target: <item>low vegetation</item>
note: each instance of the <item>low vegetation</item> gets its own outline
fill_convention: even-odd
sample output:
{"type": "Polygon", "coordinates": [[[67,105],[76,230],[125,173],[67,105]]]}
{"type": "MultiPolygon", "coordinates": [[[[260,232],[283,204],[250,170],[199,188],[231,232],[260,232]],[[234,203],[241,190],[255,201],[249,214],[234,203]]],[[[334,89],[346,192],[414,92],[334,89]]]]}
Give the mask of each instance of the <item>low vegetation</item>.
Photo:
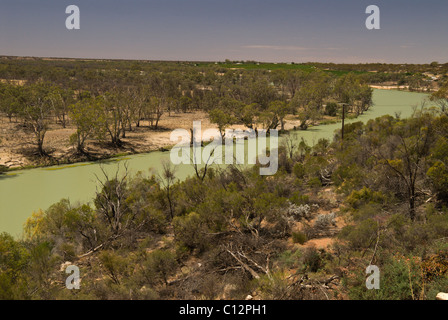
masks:
{"type": "Polygon", "coordinates": [[[275,176],[259,176],[257,166],[243,170],[233,165],[224,171],[210,166],[204,179],[195,176],[182,181],[173,180],[173,168],[167,163],[161,176],[128,175],[125,166],[116,176],[100,178],[102,187],[91,204],[75,205],[64,199],[44,211],[35,212],[26,222],[24,239],[17,240],[5,233],[0,236],[0,298],[24,299],[243,299],[248,295],[261,299],[433,299],[437,293],[448,286],[447,262],[448,214],[447,206],[448,116],[439,109],[421,109],[408,119],[384,116],[363,124],[359,122],[346,125],[343,142],[338,132],[333,141],[321,140],[313,147],[295,141],[292,153],[290,143],[280,146],[279,170],[275,176]],[[81,267],[81,290],[65,290],[65,265],[72,264],[81,267]],[[381,290],[366,290],[366,266],[377,265],[381,271],[381,290]],[[332,238],[328,246],[312,246],[313,240],[332,238]]]}
{"type": "MultiPolygon", "coordinates": [[[[447,82],[440,78],[439,88],[431,96],[436,108],[417,108],[411,118],[384,116],[365,123],[355,122],[347,125],[330,140],[321,139],[313,147],[294,138],[293,133],[284,132],[279,150],[279,171],[273,176],[259,176],[260,164],[244,169],[231,164],[225,170],[210,166],[183,181],[177,180],[173,166],[166,162],[158,175],[139,174],[130,176],[125,165],[113,176],[98,177],[101,186],[91,203],[75,204],[65,198],[45,210],[35,211],[25,224],[23,238],[17,239],[6,233],[0,234],[0,299],[244,299],[249,295],[256,299],[433,299],[437,293],[448,289],[448,145],[447,82]],[[81,272],[81,290],[66,290],[67,265],[77,265],[81,272]],[[381,271],[380,290],[367,290],[365,283],[368,265],[377,265],[381,271]]],[[[354,118],[372,106],[370,83],[384,79],[411,83],[425,72],[442,72],[447,65],[373,65],[343,66],[322,64],[276,65],[252,62],[198,63],[170,63],[115,61],[79,61],[2,58],[0,65],[0,109],[7,121],[13,122],[34,137],[34,151],[37,157],[51,157],[51,152],[44,147],[49,124],[77,128],[68,140],[76,154],[89,154],[86,145],[90,140],[120,149],[127,134],[146,124],[149,130],[157,130],[162,114],[205,110],[223,136],[230,125],[239,124],[252,129],[283,129],[290,115],[300,120],[298,129],[305,130],[317,120],[333,121],[341,116],[342,106],[354,118]]]]}

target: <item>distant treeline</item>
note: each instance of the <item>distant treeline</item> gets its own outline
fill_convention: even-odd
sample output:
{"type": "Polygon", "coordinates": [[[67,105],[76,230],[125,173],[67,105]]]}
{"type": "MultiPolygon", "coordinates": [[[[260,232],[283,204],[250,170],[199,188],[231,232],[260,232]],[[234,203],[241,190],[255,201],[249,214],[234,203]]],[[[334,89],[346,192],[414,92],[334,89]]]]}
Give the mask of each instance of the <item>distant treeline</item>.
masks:
{"type": "MultiPolygon", "coordinates": [[[[344,136],[338,131],[332,141],[321,139],[312,147],[286,133],[278,155],[279,170],[274,176],[259,176],[259,164],[245,170],[232,165],[225,170],[213,167],[197,169],[194,176],[178,182],[174,167],[166,162],[158,175],[146,176],[142,172],[131,178],[127,170],[97,179],[100,186],[91,204],[76,204],[64,199],[45,210],[34,212],[24,225],[24,237],[17,239],[6,233],[0,234],[0,299],[244,299],[250,296],[262,299],[382,299],[406,300],[431,299],[448,287],[448,81],[431,97],[437,107],[417,109],[409,120],[387,115],[365,123],[357,122],[344,125],[344,136]],[[80,290],[66,290],[66,267],[71,264],[79,266],[82,278],[80,290]],[[365,269],[374,264],[381,269],[380,290],[367,290],[365,269]],[[307,242],[331,238],[331,247],[318,249],[307,242]]],[[[356,115],[371,106],[371,90],[361,73],[338,75],[320,70],[282,69],[269,71],[262,69],[227,69],[218,65],[202,66],[191,63],[157,63],[114,61],[53,61],[35,60],[43,71],[24,83],[7,82],[0,86],[1,109],[11,120],[21,122],[34,133],[40,150],[50,120],[65,126],[69,122],[77,128],[72,140],[79,152],[83,152],[83,142],[90,137],[109,137],[110,142],[119,145],[124,134],[144,121],[156,127],[162,113],[205,110],[221,131],[231,123],[243,123],[248,127],[281,128],[287,112],[298,115],[303,126],[324,114],[337,116],[342,106],[356,115]],[[53,68],[42,68],[57,63],[74,65],[71,78],[47,78],[53,68]]],[[[68,66],[59,66],[61,73],[68,72],[68,66]]],[[[32,69],[33,61],[23,60],[32,69]]]]}
{"type": "Polygon", "coordinates": [[[360,115],[372,105],[372,92],[363,74],[349,73],[338,75],[315,68],[279,69],[275,70],[259,69],[233,69],[214,64],[205,64],[185,62],[158,62],[128,61],[21,59],[4,58],[0,64],[0,77],[3,81],[0,85],[0,111],[12,121],[22,121],[25,128],[35,135],[39,154],[44,155],[43,143],[48,126],[52,121],[65,127],[70,123],[76,126],[77,131],[70,140],[80,153],[85,152],[84,147],[86,139],[94,138],[108,142],[117,147],[121,146],[121,139],[126,137],[126,132],[131,131],[143,122],[150,127],[157,129],[161,115],[201,110],[209,113],[211,121],[216,124],[221,132],[233,124],[242,124],[249,128],[284,129],[285,117],[289,114],[296,115],[300,121],[300,129],[306,129],[312,123],[326,115],[335,117],[341,113],[342,105],[347,105],[346,111],[360,115]]]}

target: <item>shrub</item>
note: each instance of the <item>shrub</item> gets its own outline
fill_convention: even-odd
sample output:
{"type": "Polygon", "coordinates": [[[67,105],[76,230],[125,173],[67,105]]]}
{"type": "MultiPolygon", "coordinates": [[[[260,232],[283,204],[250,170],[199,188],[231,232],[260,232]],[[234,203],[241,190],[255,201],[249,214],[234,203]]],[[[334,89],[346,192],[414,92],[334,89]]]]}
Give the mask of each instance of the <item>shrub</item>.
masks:
{"type": "Polygon", "coordinates": [[[151,284],[155,279],[161,279],[166,284],[168,284],[168,276],[174,273],[177,266],[176,258],[175,254],[167,250],[156,250],[150,253],[149,253],[143,265],[146,272],[146,275],[151,284]]]}
{"type": "Polygon", "coordinates": [[[166,232],[166,229],[168,225],[168,220],[167,222],[166,215],[160,210],[155,209],[151,207],[145,210],[143,215],[146,221],[145,222],[145,227],[149,230],[162,234],[166,232]]]}
{"type": "Polygon", "coordinates": [[[422,262],[422,270],[425,280],[430,281],[446,275],[448,272],[448,251],[444,251],[430,257],[426,259],[422,262]]]}
{"type": "Polygon", "coordinates": [[[62,243],[60,247],[61,253],[62,251],[63,259],[66,261],[74,261],[77,257],[75,248],[72,244],[68,243],[62,243]]]}
{"type": "Polygon", "coordinates": [[[422,288],[422,283],[420,268],[417,262],[412,259],[409,259],[405,257],[395,257],[389,258],[386,263],[380,267],[380,290],[369,290],[366,288],[365,277],[365,272],[360,272],[357,276],[355,283],[350,284],[349,297],[350,299],[359,300],[357,299],[365,300],[369,299],[382,300],[409,300],[421,298],[422,288]]]}
{"type": "Polygon", "coordinates": [[[344,227],[338,235],[339,237],[348,241],[353,249],[361,249],[366,248],[370,245],[372,240],[376,235],[378,226],[376,222],[372,219],[366,219],[356,226],[351,225],[344,227]]]}
{"type": "Polygon", "coordinates": [[[258,286],[257,291],[259,291],[261,295],[262,299],[272,300],[284,298],[288,291],[288,282],[285,275],[281,272],[271,273],[271,277],[264,275],[255,281],[256,285],[258,286]]]}
{"type": "Polygon", "coordinates": [[[297,191],[293,193],[289,200],[294,204],[297,205],[304,205],[309,203],[310,202],[309,197],[308,195],[303,195],[298,191],[297,191]]]}
{"type": "Polygon", "coordinates": [[[347,197],[346,202],[356,209],[362,206],[363,205],[371,203],[383,203],[386,201],[386,197],[380,192],[373,191],[367,187],[363,187],[361,190],[355,191],[354,191],[347,197]]]}
{"type": "Polygon", "coordinates": [[[299,205],[291,204],[290,205],[288,209],[288,216],[289,216],[293,217],[296,221],[300,221],[304,219],[308,219],[307,220],[311,218],[311,209],[309,205],[307,204],[303,205],[299,205]]]}
{"type": "Polygon", "coordinates": [[[303,263],[306,269],[307,270],[311,272],[317,272],[322,267],[323,263],[322,258],[320,253],[317,249],[313,247],[309,247],[308,249],[307,247],[303,253],[302,260],[303,258],[303,263]]]}
{"type": "Polygon", "coordinates": [[[438,293],[442,292],[446,292],[448,287],[448,277],[442,277],[436,279],[427,285],[426,292],[426,299],[431,300],[435,300],[438,293]]]}
{"type": "Polygon", "coordinates": [[[203,249],[206,245],[204,241],[203,236],[201,231],[202,227],[202,223],[199,214],[192,212],[190,214],[183,216],[178,216],[173,219],[173,224],[176,240],[182,244],[190,249],[199,248],[203,249]]]}
{"type": "Polygon", "coordinates": [[[325,114],[329,116],[335,116],[337,115],[338,107],[337,103],[333,102],[331,102],[327,104],[325,108],[325,114]]]}
{"type": "Polygon", "coordinates": [[[331,213],[329,214],[319,214],[314,224],[314,228],[321,230],[324,230],[333,226],[335,226],[336,222],[335,221],[335,213],[331,213]]]}
{"type": "Polygon", "coordinates": [[[129,267],[129,261],[125,258],[117,254],[112,251],[104,251],[99,255],[99,259],[105,271],[108,275],[114,284],[120,285],[122,278],[128,275],[129,267]]]}
{"type": "Polygon", "coordinates": [[[299,179],[303,179],[305,175],[305,169],[303,164],[298,162],[294,165],[293,170],[293,172],[295,176],[299,179]]]}
{"type": "Polygon", "coordinates": [[[280,267],[290,268],[297,267],[299,264],[299,260],[301,256],[302,252],[300,249],[295,251],[287,250],[285,251],[280,254],[279,255],[276,262],[277,262],[280,267]]]}
{"type": "Polygon", "coordinates": [[[292,238],[294,243],[298,243],[302,245],[303,244],[308,240],[306,234],[305,234],[302,232],[293,232],[292,234],[292,238]]]}

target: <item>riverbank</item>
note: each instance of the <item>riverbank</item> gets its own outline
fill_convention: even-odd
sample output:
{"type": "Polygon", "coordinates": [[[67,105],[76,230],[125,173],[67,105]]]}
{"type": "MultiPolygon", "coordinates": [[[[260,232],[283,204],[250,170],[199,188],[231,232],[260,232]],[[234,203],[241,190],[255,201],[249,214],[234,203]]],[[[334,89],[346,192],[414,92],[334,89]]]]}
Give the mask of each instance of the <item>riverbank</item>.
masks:
{"type": "MultiPolygon", "coordinates": [[[[182,129],[191,130],[194,121],[201,121],[202,130],[218,127],[210,122],[206,112],[196,111],[198,112],[165,114],[161,117],[158,130],[151,129],[147,123],[142,122],[140,127],[133,127],[132,131],[126,132],[126,137],[122,138],[123,146],[117,149],[106,142],[101,143],[92,139],[86,142],[87,155],[80,155],[76,153],[73,146],[68,143],[70,135],[74,133],[76,129],[68,124],[67,129],[55,124],[51,125],[44,141],[44,148],[48,154],[47,158],[36,155],[36,147],[31,133],[26,133],[20,122],[11,122],[5,118],[0,118],[0,171],[13,171],[59,165],[69,165],[84,162],[102,161],[119,157],[168,150],[175,144],[170,139],[171,132],[176,129],[182,129]]],[[[318,126],[334,125],[340,123],[339,117],[326,117],[315,122],[308,130],[318,126]]],[[[299,126],[301,121],[295,116],[289,114],[286,118],[285,130],[290,131],[299,126]]],[[[389,92],[394,96],[393,92],[399,92],[419,95],[420,93],[410,92],[406,90],[386,89],[373,89],[384,93],[389,92]]],[[[231,129],[247,129],[242,125],[233,125],[231,129]]],[[[377,100],[373,103],[387,104],[387,101],[377,100]]],[[[353,115],[346,115],[346,119],[352,119],[353,115]]],[[[384,114],[379,109],[378,115],[384,114]]],[[[373,109],[375,114],[376,107],[374,104],[373,109]]]]}
{"type": "Polygon", "coordinates": [[[4,166],[10,170],[37,167],[42,167],[63,164],[71,164],[79,162],[102,160],[125,155],[155,151],[173,143],[169,139],[170,132],[177,128],[190,128],[193,120],[201,120],[206,127],[211,126],[204,112],[181,114],[163,115],[161,119],[157,130],[152,129],[145,123],[129,132],[126,132],[126,137],[122,139],[123,143],[122,147],[116,148],[106,142],[91,140],[86,141],[86,155],[78,154],[73,146],[69,144],[69,138],[76,131],[75,127],[69,124],[65,129],[56,124],[51,124],[46,134],[43,147],[49,156],[42,157],[36,154],[36,147],[33,134],[26,131],[20,122],[10,121],[6,118],[0,118],[1,128],[0,134],[1,138],[0,147],[0,166],[4,166]]]}
{"type": "MultiPolygon", "coordinates": [[[[152,152],[144,154],[131,155],[97,163],[87,162],[48,168],[41,168],[29,170],[20,170],[0,175],[0,232],[5,231],[19,238],[23,229],[23,224],[30,215],[40,209],[44,210],[61,199],[69,198],[71,203],[87,203],[92,200],[99,188],[97,177],[104,180],[104,173],[113,176],[120,168],[121,160],[125,160],[132,176],[140,171],[146,174],[156,174],[163,169],[163,163],[169,160],[169,152],[152,152]]],[[[387,114],[392,115],[399,114],[404,118],[411,116],[415,106],[420,105],[423,100],[427,98],[427,94],[403,92],[390,90],[375,90],[373,98],[374,106],[358,118],[353,120],[347,120],[346,124],[357,120],[364,122],[387,114]]],[[[321,138],[332,139],[335,130],[340,129],[341,123],[335,119],[335,123],[311,127],[306,130],[294,130],[294,139],[302,140],[311,145],[317,143],[321,138]]],[[[192,165],[182,164],[176,166],[176,178],[182,180],[194,174],[194,169],[192,165]]],[[[292,129],[299,124],[293,117],[288,119],[286,129],[292,129]]],[[[165,131],[165,135],[171,131],[165,131]]],[[[192,121],[191,117],[188,121],[192,121]]]]}
{"type": "Polygon", "coordinates": [[[371,88],[381,90],[393,90],[411,92],[426,93],[431,92],[435,92],[439,89],[438,87],[434,87],[430,88],[421,87],[415,90],[409,90],[409,85],[369,85],[371,88]]]}
{"type": "MultiPolygon", "coordinates": [[[[102,161],[119,157],[168,150],[176,144],[170,140],[171,132],[176,129],[182,129],[191,130],[194,121],[201,121],[202,130],[217,129],[216,125],[210,123],[207,113],[199,111],[190,113],[164,114],[160,120],[158,129],[152,129],[144,122],[139,126],[126,133],[126,137],[122,138],[123,144],[121,148],[116,148],[105,142],[101,143],[94,140],[87,141],[86,148],[87,153],[83,155],[77,154],[73,146],[68,145],[70,135],[74,133],[76,129],[70,125],[65,128],[53,124],[47,133],[44,143],[44,150],[49,154],[45,158],[35,154],[36,147],[34,143],[32,134],[25,132],[19,122],[10,122],[6,118],[1,119],[2,133],[2,140],[0,146],[0,166],[6,171],[12,171],[61,165],[68,165],[83,162],[89,162],[102,161]]],[[[300,122],[296,116],[290,115],[286,118],[285,130],[289,131],[299,126],[300,122]]],[[[326,117],[323,119],[315,122],[314,126],[322,124],[334,123],[339,120],[335,117],[326,117]]],[[[233,125],[229,129],[247,129],[242,125],[233,125]]],[[[207,142],[207,137],[203,140],[207,142]]]]}

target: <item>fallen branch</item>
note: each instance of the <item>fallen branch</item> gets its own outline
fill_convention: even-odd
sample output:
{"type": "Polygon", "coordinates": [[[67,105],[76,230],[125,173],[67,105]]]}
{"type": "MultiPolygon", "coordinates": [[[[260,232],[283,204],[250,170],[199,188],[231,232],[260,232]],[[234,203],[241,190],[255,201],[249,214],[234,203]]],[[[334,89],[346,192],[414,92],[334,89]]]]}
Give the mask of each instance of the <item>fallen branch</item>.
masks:
{"type": "Polygon", "coordinates": [[[226,251],[236,260],[240,263],[243,268],[247,271],[256,279],[260,279],[260,276],[249,266],[245,263],[234,253],[228,249],[226,247],[226,251]]]}

